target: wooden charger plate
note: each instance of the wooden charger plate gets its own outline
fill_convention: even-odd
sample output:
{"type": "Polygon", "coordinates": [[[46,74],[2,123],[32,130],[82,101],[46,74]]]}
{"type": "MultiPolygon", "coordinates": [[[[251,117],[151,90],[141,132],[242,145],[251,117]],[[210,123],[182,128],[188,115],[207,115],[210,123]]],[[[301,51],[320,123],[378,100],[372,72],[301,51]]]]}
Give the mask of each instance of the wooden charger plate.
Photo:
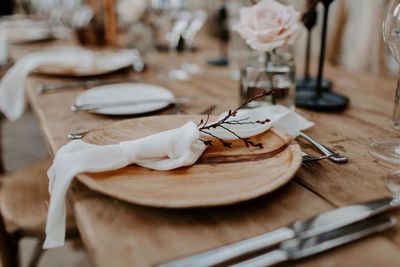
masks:
{"type": "Polygon", "coordinates": [[[131,63],[128,63],[115,66],[105,66],[101,67],[99,66],[94,66],[89,68],[79,67],[80,66],[72,67],[67,67],[60,65],[43,65],[37,68],[34,72],[38,74],[52,75],[56,76],[79,77],[94,76],[101,75],[113,72],[124,68],[131,65],[131,63]]]}
{"type": "MultiPolygon", "coordinates": [[[[213,146],[209,147],[195,165],[170,171],[156,171],[133,165],[114,171],[99,173],[81,174],[77,178],[91,189],[121,200],[136,204],[159,207],[176,208],[201,207],[232,204],[257,197],[272,191],[283,185],[291,179],[301,165],[302,155],[299,145],[291,140],[289,136],[275,129],[271,129],[263,134],[253,137],[253,140],[265,144],[263,149],[246,148],[241,141],[234,141],[233,149],[225,148],[216,141],[213,146]]],[[[158,116],[126,120],[115,123],[109,126],[92,132],[84,138],[85,142],[101,145],[114,144],[120,142],[140,138],[161,131],[179,127],[188,121],[198,122],[205,116],[193,115],[175,115],[171,116],[158,116]]]]}
{"type": "MultiPolygon", "coordinates": [[[[129,53],[129,50],[124,50],[117,54],[115,54],[116,51],[107,49],[105,50],[97,50],[93,52],[96,59],[92,66],[85,66],[85,64],[73,66],[67,66],[55,64],[50,64],[42,65],[35,69],[34,72],[40,74],[60,76],[70,76],[79,77],[94,76],[101,75],[117,71],[132,66],[133,62],[130,57],[125,56],[129,53]]],[[[63,47],[58,47],[57,49],[63,49],[63,47]]],[[[66,49],[71,49],[67,47],[66,49]]]]}

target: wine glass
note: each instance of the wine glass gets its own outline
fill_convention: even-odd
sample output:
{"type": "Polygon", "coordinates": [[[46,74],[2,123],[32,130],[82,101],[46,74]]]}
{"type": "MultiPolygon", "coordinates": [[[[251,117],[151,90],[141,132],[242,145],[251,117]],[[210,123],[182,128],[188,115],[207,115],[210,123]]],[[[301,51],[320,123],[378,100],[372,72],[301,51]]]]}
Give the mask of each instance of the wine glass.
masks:
{"type": "Polygon", "coordinates": [[[189,80],[191,77],[190,73],[185,70],[181,68],[185,43],[184,42],[183,35],[189,26],[192,18],[192,14],[185,8],[181,7],[177,7],[173,5],[171,9],[170,17],[172,21],[172,26],[169,32],[167,32],[166,37],[169,47],[171,62],[176,64],[171,64],[171,68],[168,75],[171,80],[189,80]]]}
{"type": "Polygon", "coordinates": [[[181,64],[181,69],[187,71],[189,74],[196,75],[200,74],[202,71],[200,66],[192,61],[192,58],[195,51],[195,42],[197,35],[203,27],[206,21],[208,15],[206,11],[202,9],[196,9],[190,11],[192,18],[190,23],[186,29],[183,33],[182,36],[184,40],[187,52],[185,56],[185,61],[181,64]]]}
{"type": "MultiPolygon", "coordinates": [[[[385,44],[389,51],[400,65],[400,0],[391,0],[386,11],[382,29],[383,29],[383,36],[385,44]]],[[[396,164],[400,164],[400,139],[390,139],[388,140],[382,140],[374,142],[369,146],[369,151],[375,158],[396,164]]],[[[392,124],[395,129],[400,130],[400,106],[399,102],[400,98],[400,84],[398,81],[396,94],[394,111],[392,119],[392,124]]]]}
{"type": "MultiPolygon", "coordinates": [[[[382,28],[384,41],[387,48],[400,65],[400,0],[391,0],[387,8],[384,19],[382,28]]],[[[390,139],[388,140],[384,140],[376,141],[369,145],[369,151],[372,156],[380,160],[381,160],[396,164],[400,164],[400,139],[390,139]]],[[[400,171],[397,171],[386,177],[385,182],[386,185],[395,196],[400,196],[400,171]]],[[[400,106],[399,102],[400,98],[400,78],[397,84],[397,86],[394,111],[392,119],[392,124],[395,129],[400,130],[400,106]]]]}
{"type": "Polygon", "coordinates": [[[190,79],[190,74],[180,68],[178,53],[183,51],[182,46],[182,35],[189,25],[191,19],[191,15],[187,9],[186,0],[151,0],[151,9],[154,14],[153,18],[157,31],[157,39],[162,42],[166,41],[167,46],[170,56],[170,63],[167,73],[167,77],[172,80],[186,80],[190,79]]]}

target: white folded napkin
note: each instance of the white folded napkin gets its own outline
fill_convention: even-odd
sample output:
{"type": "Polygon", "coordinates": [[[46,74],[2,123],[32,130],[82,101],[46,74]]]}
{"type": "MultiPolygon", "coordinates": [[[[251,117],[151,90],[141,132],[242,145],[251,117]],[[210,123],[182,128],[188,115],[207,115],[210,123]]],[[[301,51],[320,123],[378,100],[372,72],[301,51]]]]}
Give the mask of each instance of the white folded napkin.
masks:
{"type": "MultiPolygon", "coordinates": [[[[273,126],[294,138],[298,136],[300,132],[313,126],[314,124],[287,107],[279,105],[267,105],[256,108],[239,110],[235,117],[232,117],[227,121],[247,119],[246,121],[262,121],[266,119],[270,119],[270,122],[265,124],[247,124],[243,125],[239,124],[235,124],[229,125],[229,129],[231,130],[243,138],[254,136],[267,130],[273,126]]],[[[235,135],[221,128],[212,129],[213,134],[225,140],[236,139],[235,135]]],[[[227,113],[224,113],[219,116],[218,120],[224,117],[227,113]]]]}
{"type": "MultiPolygon", "coordinates": [[[[81,140],[74,140],[63,147],[57,152],[53,164],[48,172],[49,180],[49,190],[51,197],[46,228],[46,239],[43,248],[53,248],[64,245],[66,218],[65,197],[69,186],[75,176],[84,172],[100,172],[118,169],[134,163],[150,169],[166,171],[194,164],[205,150],[207,146],[199,139],[205,134],[200,132],[197,125],[193,122],[187,122],[182,127],[158,133],[139,139],[123,142],[118,144],[101,146],[86,143],[81,140]]],[[[272,120],[268,123],[262,124],[258,123],[252,124],[224,125],[243,138],[254,136],[268,130],[272,125],[290,134],[294,137],[302,130],[310,128],[313,124],[291,110],[282,106],[268,106],[260,108],[239,111],[236,116],[228,120],[263,121],[268,118],[272,120]]],[[[218,128],[208,130],[214,135],[227,140],[237,139],[238,138],[225,130],[218,128]]],[[[221,118],[226,115],[222,113],[221,118]]]]}
{"type": "Polygon", "coordinates": [[[134,62],[138,57],[137,51],[133,50],[123,50],[102,56],[91,50],[75,47],[59,47],[44,51],[34,52],[27,55],[20,59],[4,76],[0,83],[0,110],[9,120],[14,121],[21,117],[24,111],[25,105],[25,98],[24,85],[26,78],[30,72],[43,65],[51,65],[62,66],[70,68],[78,67],[81,69],[88,69],[100,66],[114,65],[119,66],[122,60],[125,62],[134,62]]]}

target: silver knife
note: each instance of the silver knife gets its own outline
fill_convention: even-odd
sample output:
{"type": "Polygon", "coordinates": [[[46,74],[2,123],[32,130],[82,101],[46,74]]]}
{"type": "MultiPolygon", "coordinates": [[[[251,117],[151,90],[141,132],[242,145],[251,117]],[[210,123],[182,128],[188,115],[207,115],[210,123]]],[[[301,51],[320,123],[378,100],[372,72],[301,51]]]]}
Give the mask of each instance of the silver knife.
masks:
{"type": "Polygon", "coordinates": [[[376,233],[386,230],[396,224],[396,220],[393,218],[372,218],[326,233],[304,239],[298,238],[282,242],[280,248],[245,261],[230,266],[239,267],[266,267],[287,261],[300,259],[346,244],[370,235],[376,233]]]}
{"type": "Polygon", "coordinates": [[[115,107],[136,105],[148,103],[159,103],[178,104],[182,104],[190,102],[193,98],[189,97],[178,97],[176,98],[159,98],[140,100],[135,101],[135,100],[130,101],[124,100],[126,101],[106,102],[93,103],[85,104],[76,104],[71,106],[71,110],[75,112],[83,111],[98,110],[96,109],[115,107]]]}
{"type": "Polygon", "coordinates": [[[129,82],[138,82],[141,80],[137,77],[128,77],[130,78],[102,80],[98,79],[94,79],[82,81],[76,81],[64,83],[42,84],[38,84],[35,86],[36,90],[39,94],[42,94],[56,91],[61,90],[75,88],[82,88],[80,87],[89,88],[96,86],[116,83],[129,82]]]}
{"type": "Polygon", "coordinates": [[[229,260],[270,247],[283,241],[295,238],[306,238],[334,230],[347,225],[360,221],[364,219],[389,210],[400,205],[400,201],[392,198],[384,198],[367,202],[343,207],[328,211],[308,219],[296,221],[286,226],[261,235],[217,248],[184,258],[169,262],[160,266],[167,267],[200,266],[211,266],[223,263],[229,260]]]}

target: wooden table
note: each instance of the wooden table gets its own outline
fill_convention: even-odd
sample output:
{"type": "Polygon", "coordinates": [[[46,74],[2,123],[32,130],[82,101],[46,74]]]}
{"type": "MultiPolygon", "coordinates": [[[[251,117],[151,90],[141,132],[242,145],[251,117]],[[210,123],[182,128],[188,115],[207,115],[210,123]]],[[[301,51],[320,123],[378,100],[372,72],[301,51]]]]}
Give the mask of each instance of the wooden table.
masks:
{"type": "MultiPolygon", "coordinates": [[[[334,81],[334,90],[349,96],[351,100],[351,106],[343,113],[317,113],[299,109],[300,113],[316,123],[316,127],[306,132],[349,157],[350,161],[345,166],[326,161],[300,169],[296,177],[289,183],[275,192],[257,199],[233,206],[205,209],[171,210],[138,206],[122,202],[91,191],[75,180],[69,192],[69,203],[73,208],[82,239],[95,266],[147,266],[250,237],[284,225],[300,218],[305,218],[320,212],[351,203],[373,199],[390,195],[383,184],[384,177],[397,168],[374,160],[368,153],[367,146],[373,140],[398,136],[398,132],[391,128],[390,121],[393,105],[395,81],[352,73],[337,68],[327,67],[326,76],[334,81]]],[[[122,118],[113,118],[86,113],[72,113],[68,109],[82,89],[61,91],[52,94],[38,95],[33,86],[39,82],[51,82],[50,78],[43,76],[31,76],[27,82],[29,101],[39,120],[43,133],[52,154],[68,141],[67,132],[99,128],[122,118]]],[[[218,104],[217,113],[236,106],[238,102],[238,84],[230,79],[227,68],[204,66],[206,72],[189,82],[171,82],[160,78],[158,73],[161,66],[168,66],[168,57],[154,55],[148,58],[150,69],[142,74],[136,74],[145,82],[161,85],[171,89],[176,95],[198,95],[197,101],[184,111],[198,113],[210,104],[218,104]]],[[[286,265],[298,266],[400,266],[400,225],[395,229],[305,260],[286,265]]],[[[213,55],[213,50],[204,49],[196,55],[198,62],[204,62],[213,55]]],[[[400,219],[400,210],[392,214],[400,219]]],[[[14,48],[14,53],[25,49],[20,48],[14,48]]]]}

